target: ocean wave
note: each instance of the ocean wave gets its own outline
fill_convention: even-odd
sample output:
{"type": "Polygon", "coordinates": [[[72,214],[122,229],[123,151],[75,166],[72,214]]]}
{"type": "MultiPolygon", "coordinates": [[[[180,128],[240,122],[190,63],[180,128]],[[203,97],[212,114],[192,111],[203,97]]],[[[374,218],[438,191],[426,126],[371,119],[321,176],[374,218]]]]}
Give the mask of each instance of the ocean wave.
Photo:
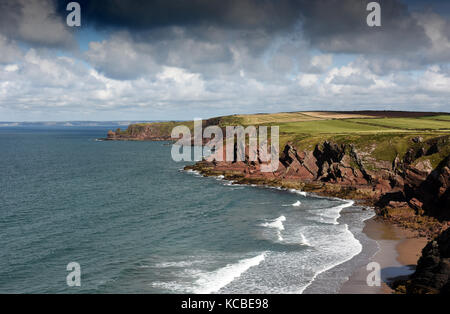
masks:
{"type": "Polygon", "coordinates": [[[260,224],[260,226],[269,228],[273,228],[277,230],[277,235],[278,241],[283,241],[283,237],[282,236],[281,231],[285,230],[285,228],[283,222],[286,221],[286,217],[283,215],[270,222],[267,222],[260,224]]]}
{"type": "Polygon", "coordinates": [[[189,174],[191,174],[197,177],[203,177],[203,176],[199,171],[191,169],[186,169],[188,170],[182,170],[185,172],[189,174]]]}
{"type": "Polygon", "coordinates": [[[238,184],[234,182],[236,181],[228,181],[222,185],[229,186],[230,186],[234,188],[239,188],[241,189],[246,187],[249,185],[242,184],[238,184]]]}
{"type": "Polygon", "coordinates": [[[151,286],[165,289],[176,292],[192,293],[199,294],[208,294],[217,292],[238,278],[249,269],[252,267],[257,266],[264,260],[267,253],[264,252],[256,256],[239,260],[235,263],[231,263],[214,271],[207,271],[196,269],[186,269],[184,272],[184,276],[188,276],[192,280],[184,280],[165,282],[158,281],[151,283],[151,286]]]}
{"type": "Polygon", "coordinates": [[[340,205],[329,208],[319,209],[321,210],[313,209],[315,210],[310,210],[311,213],[314,213],[319,216],[319,221],[321,222],[328,223],[336,225],[338,224],[337,220],[340,218],[341,214],[340,214],[343,209],[354,205],[354,201],[352,200],[344,200],[345,203],[340,205]]]}
{"type": "Polygon", "coordinates": [[[287,205],[281,205],[285,207],[288,206],[298,207],[301,206],[301,203],[298,199],[295,203],[287,205]]]}
{"type": "Polygon", "coordinates": [[[311,245],[303,233],[300,233],[301,243],[302,245],[311,246],[311,245]]]}
{"type": "Polygon", "coordinates": [[[283,222],[286,221],[286,217],[283,215],[270,222],[266,222],[260,225],[264,227],[275,228],[281,231],[285,229],[284,228],[283,222]]]}
{"type": "Polygon", "coordinates": [[[338,226],[340,230],[339,234],[336,238],[337,241],[330,241],[329,235],[325,235],[314,240],[314,247],[318,247],[322,251],[327,253],[328,257],[327,259],[324,255],[321,260],[322,262],[319,267],[315,266],[314,274],[307,284],[301,287],[297,292],[301,294],[314,282],[319,275],[351,259],[362,251],[362,245],[354,236],[350,231],[347,224],[344,225],[338,226]]]}
{"type": "Polygon", "coordinates": [[[179,261],[175,262],[163,262],[155,264],[155,267],[159,268],[163,268],[180,267],[189,267],[199,262],[197,261],[179,261]]]}
{"type": "Polygon", "coordinates": [[[305,192],[300,190],[292,189],[287,190],[292,193],[294,193],[305,197],[307,196],[307,192],[305,192]]]}
{"type": "Polygon", "coordinates": [[[264,293],[278,293],[297,294],[302,293],[317,279],[319,275],[351,259],[362,251],[362,245],[349,230],[347,225],[326,226],[322,225],[301,226],[282,243],[291,247],[296,247],[300,249],[294,250],[285,249],[280,251],[272,250],[266,257],[263,264],[251,269],[228,285],[219,292],[226,293],[264,293]],[[292,241],[296,240],[296,244],[292,241]]]}
{"type": "MultiPolygon", "coordinates": [[[[266,241],[270,241],[272,246],[269,251],[250,258],[246,258],[217,269],[208,267],[208,271],[196,265],[186,265],[184,272],[179,274],[179,280],[170,282],[158,282],[151,284],[176,292],[199,293],[210,293],[225,292],[240,293],[244,291],[258,293],[303,293],[316,279],[319,275],[349,260],[361,252],[362,245],[349,230],[348,226],[337,223],[342,210],[353,205],[354,201],[347,201],[324,197],[336,205],[323,205],[325,202],[318,202],[323,208],[308,209],[310,203],[305,200],[305,211],[296,210],[292,215],[323,221],[328,225],[316,224],[305,226],[304,222],[296,222],[293,218],[286,223],[286,218],[283,214],[276,218],[264,220],[258,226],[266,228],[262,233],[266,241]],[[280,279],[287,274],[296,280],[280,279]],[[282,245],[288,245],[292,247],[282,249],[282,245]],[[293,269],[299,269],[294,274],[290,273],[293,269]]],[[[285,191],[306,197],[316,196],[299,190],[268,186],[266,188],[285,191]]],[[[217,180],[223,180],[224,185],[242,188],[249,185],[236,184],[232,181],[224,180],[218,176],[217,180]]],[[[295,203],[282,206],[301,206],[301,201],[297,199],[295,203]]]]}
{"type": "Polygon", "coordinates": [[[201,274],[199,279],[196,280],[195,283],[197,287],[193,289],[193,293],[202,294],[207,294],[217,292],[224,287],[240,276],[245,272],[252,267],[257,266],[265,259],[266,252],[263,253],[251,258],[243,259],[234,264],[229,264],[224,267],[212,272],[201,274]]]}

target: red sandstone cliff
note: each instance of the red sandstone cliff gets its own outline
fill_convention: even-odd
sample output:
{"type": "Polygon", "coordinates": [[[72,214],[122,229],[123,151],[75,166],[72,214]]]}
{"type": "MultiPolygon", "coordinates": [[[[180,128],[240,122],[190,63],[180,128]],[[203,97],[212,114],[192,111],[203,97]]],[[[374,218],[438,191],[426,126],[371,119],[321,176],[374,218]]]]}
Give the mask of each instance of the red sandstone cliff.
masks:
{"type": "Polygon", "coordinates": [[[449,136],[441,136],[422,142],[421,138],[414,138],[409,149],[402,159],[397,158],[392,162],[377,160],[367,151],[357,150],[353,144],[339,144],[325,141],[316,145],[313,150],[298,150],[288,142],[280,155],[278,169],[272,173],[260,172],[261,163],[246,160],[242,162],[203,161],[187,168],[198,170],[205,175],[223,175],[240,183],[250,183],[278,185],[290,188],[297,188],[325,195],[364,200],[377,207],[380,215],[390,219],[397,223],[420,230],[423,233],[431,235],[442,228],[441,222],[450,220],[450,196],[448,187],[450,178],[450,156],[445,156],[433,170],[429,157],[434,157],[449,144],[449,136]]]}

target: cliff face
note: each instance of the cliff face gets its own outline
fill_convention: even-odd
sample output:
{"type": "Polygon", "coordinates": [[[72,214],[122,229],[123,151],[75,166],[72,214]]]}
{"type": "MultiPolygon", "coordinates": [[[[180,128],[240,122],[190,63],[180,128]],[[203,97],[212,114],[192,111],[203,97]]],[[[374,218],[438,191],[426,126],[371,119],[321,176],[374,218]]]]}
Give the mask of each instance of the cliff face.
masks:
{"type": "MultiPolygon", "coordinates": [[[[193,131],[194,121],[184,121],[180,122],[172,121],[170,122],[158,122],[152,123],[132,124],[125,130],[108,131],[106,140],[140,141],[170,141],[175,140],[170,136],[174,127],[181,126],[187,126],[193,135],[193,131]]],[[[212,118],[207,120],[202,120],[202,128],[212,125],[221,125],[221,118],[212,118]]]]}
{"type": "MultiPolygon", "coordinates": [[[[245,162],[200,162],[192,167],[207,175],[224,175],[237,181],[279,185],[301,189],[325,195],[362,200],[377,207],[380,215],[398,224],[418,230],[427,235],[434,235],[443,226],[429,216],[441,221],[450,221],[450,194],[449,190],[450,164],[449,135],[430,137],[424,140],[421,136],[397,137],[377,137],[367,143],[368,137],[362,136],[341,141],[327,140],[319,140],[308,147],[300,149],[292,141],[284,145],[279,158],[279,166],[276,172],[270,173],[261,172],[261,162],[248,161],[248,147],[245,162]]],[[[176,126],[182,124],[192,129],[193,121],[189,122],[171,122],[131,125],[124,131],[108,132],[108,140],[140,140],[163,141],[171,140],[171,130],[176,126]]],[[[223,129],[223,118],[215,118],[203,121],[203,128],[210,125],[220,125],[223,129]]]]}
{"type": "Polygon", "coordinates": [[[285,145],[279,159],[279,166],[276,172],[264,173],[260,171],[261,162],[232,162],[202,161],[191,167],[206,175],[223,175],[243,183],[249,182],[279,185],[340,197],[365,200],[378,208],[379,214],[395,222],[418,230],[427,235],[436,234],[443,225],[437,221],[450,220],[450,197],[448,188],[450,176],[450,158],[448,154],[449,136],[430,138],[424,142],[421,138],[412,138],[403,157],[398,156],[391,162],[375,159],[372,153],[374,146],[362,151],[351,144],[339,144],[327,141],[315,145],[313,149],[300,151],[290,143],[285,145]],[[433,168],[432,161],[439,164],[433,168]],[[427,219],[431,216],[437,219],[427,219]]]}
{"type": "Polygon", "coordinates": [[[171,140],[170,136],[170,132],[167,126],[163,123],[155,123],[151,124],[138,124],[130,125],[124,132],[119,129],[115,131],[109,131],[107,135],[107,140],[132,140],[141,141],[145,140],[154,141],[164,141],[171,140]]]}
{"type": "Polygon", "coordinates": [[[397,282],[397,290],[403,292],[410,294],[435,294],[439,293],[446,294],[450,294],[450,229],[447,229],[436,238],[428,243],[423,250],[421,258],[419,259],[416,271],[409,280],[397,282]]]}
{"type": "MultiPolygon", "coordinates": [[[[271,115],[256,115],[245,117],[232,116],[215,118],[203,121],[203,127],[216,124],[223,129],[226,125],[249,125],[278,122],[285,128],[280,132],[281,150],[278,170],[270,173],[261,171],[261,161],[249,161],[249,152],[247,146],[245,160],[237,162],[202,161],[185,168],[196,170],[207,176],[222,176],[237,183],[252,183],[293,188],[328,196],[359,200],[375,207],[379,215],[392,222],[417,231],[422,235],[432,238],[445,231],[425,247],[416,272],[409,281],[399,283],[398,291],[412,293],[449,293],[450,257],[450,229],[444,231],[450,224],[450,194],[449,190],[450,176],[450,139],[447,116],[438,117],[426,123],[422,126],[423,120],[402,119],[414,113],[398,113],[399,120],[341,120],[341,112],[338,116],[331,113],[283,113],[271,115]],[[337,120],[319,121],[325,115],[337,120]]],[[[129,125],[127,131],[108,132],[108,140],[171,140],[171,131],[176,122],[129,125]]],[[[381,117],[392,118],[398,114],[384,112],[381,117]]],[[[192,130],[192,124],[185,122],[180,124],[186,125],[192,130]]],[[[237,156],[237,145],[232,155],[237,156]]],[[[417,113],[417,117],[423,117],[424,113],[417,113]]],[[[368,115],[377,114],[368,111],[368,115]]]]}

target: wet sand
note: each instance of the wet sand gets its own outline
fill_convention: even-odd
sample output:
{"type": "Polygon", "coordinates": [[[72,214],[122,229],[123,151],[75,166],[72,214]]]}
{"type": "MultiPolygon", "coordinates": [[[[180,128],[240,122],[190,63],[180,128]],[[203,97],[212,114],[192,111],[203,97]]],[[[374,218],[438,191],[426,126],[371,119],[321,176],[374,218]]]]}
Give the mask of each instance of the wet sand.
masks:
{"type": "Polygon", "coordinates": [[[357,269],[353,272],[348,281],[344,283],[339,292],[345,294],[388,294],[393,292],[388,283],[396,279],[412,274],[423,249],[427,242],[427,238],[417,238],[414,233],[388,223],[374,219],[369,219],[366,223],[365,227],[363,231],[367,236],[377,242],[379,250],[369,261],[379,263],[381,267],[381,281],[382,283],[380,287],[375,286],[371,287],[367,285],[366,278],[372,270],[366,270],[365,266],[357,269]]]}

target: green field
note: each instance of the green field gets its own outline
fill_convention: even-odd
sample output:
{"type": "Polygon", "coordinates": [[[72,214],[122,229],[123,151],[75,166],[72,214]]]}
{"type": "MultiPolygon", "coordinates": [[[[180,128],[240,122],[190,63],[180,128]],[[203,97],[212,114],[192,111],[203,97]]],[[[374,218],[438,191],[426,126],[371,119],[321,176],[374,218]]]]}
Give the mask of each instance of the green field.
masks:
{"type": "Polygon", "coordinates": [[[439,120],[450,121],[450,115],[436,115],[438,116],[425,117],[421,117],[418,119],[424,119],[435,120],[439,120]]]}
{"type": "MultiPolygon", "coordinates": [[[[262,114],[234,115],[212,118],[207,121],[207,125],[218,125],[222,127],[239,125],[246,126],[253,125],[280,126],[280,148],[289,142],[293,144],[299,149],[313,149],[317,144],[326,141],[350,144],[357,148],[368,152],[378,160],[392,161],[397,157],[401,158],[412,144],[414,138],[420,137],[424,140],[450,135],[450,114],[443,114],[408,112],[370,111],[363,112],[301,112],[262,114]]],[[[193,121],[173,122],[153,123],[152,126],[162,134],[170,135],[172,128],[178,125],[186,125],[192,129],[193,121]]],[[[122,132],[129,134],[139,132],[145,128],[146,124],[131,125],[128,130],[122,132]]],[[[442,159],[442,154],[448,153],[448,147],[439,154],[430,158],[433,164],[442,159]]]]}
{"type": "Polygon", "coordinates": [[[302,122],[284,123],[274,123],[280,126],[280,131],[284,133],[296,133],[319,134],[327,133],[330,134],[361,133],[386,132],[398,132],[398,130],[392,128],[388,128],[372,125],[368,125],[356,123],[351,120],[342,119],[344,120],[322,120],[302,122]]]}
{"type": "Polygon", "coordinates": [[[254,125],[271,123],[276,122],[282,123],[283,122],[292,122],[307,121],[318,120],[319,118],[307,115],[308,114],[297,112],[299,113],[283,113],[269,114],[247,115],[241,115],[235,116],[241,120],[242,125],[254,125]]]}
{"type": "Polygon", "coordinates": [[[330,112],[292,112],[290,113],[258,114],[240,115],[234,115],[217,118],[221,126],[234,125],[280,125],[280,132],[289,133],[318,134],[330,133],[331,134],[353,133],[392,132],[397,133],[403,131],[409,132],[415,130],[423,130],[450,131],[450,115],[441,114],[412,117],[405,113],[405,117],[383,117],[371,116],[367,114],[330,112]]]}
{"type": "MultiPolygon", "coordinates": [[[[278,125],[280,128],[280,143],[281,147],[290,142],[300,149],[313,149],[316,144],[327,140],[337,143],[345,143],[354,145],[356,148],[368,151],[373,147],[372,155],[378,160],[393,161],[397,156],[401,158],[406,152],[411,145],[413,138],[420,136],[424,140],[440,136],[446,136],[450,135],[450,115],[443,115],[419,117],[389,118],[354,118],[356,117],[339,118],[330,114],[327,120],[327,113],[321,113],[315,116],[320,119],[312,121],[297,121],[293,122],[271,121],[264,125],[278,125]]],[[[289,116],[283,115],[283,120],[289,119],[289,116]]],[[[434,156],[436,160],[440,160],[442,156],[434,156]]],[[[279,116],[274,116],[274,121],[279,116]]],[[[433,165],[436,163],[432,160],[433,165]]]]}
{"type": "Polygon", "coordinates": [[[393,118],[371,119],[352,119],[353,122],[360,124],[364,126],[377,126],[385,128],[399,129],[408,130],[450,130],[450,119],[447,121],[448,116],[441,116],[442,120],[435,119],[437,117],[415,118],[393,118]]]}

